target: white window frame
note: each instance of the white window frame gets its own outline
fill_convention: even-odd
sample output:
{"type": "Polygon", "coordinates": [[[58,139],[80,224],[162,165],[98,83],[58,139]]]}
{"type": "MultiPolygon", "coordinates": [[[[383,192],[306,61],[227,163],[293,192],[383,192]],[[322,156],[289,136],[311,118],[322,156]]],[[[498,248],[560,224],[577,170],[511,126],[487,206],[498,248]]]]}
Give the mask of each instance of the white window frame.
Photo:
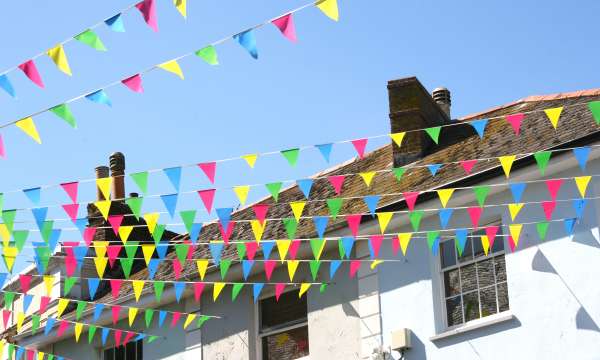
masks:
{"type": "MultiPolygon", "coordinates": [[[[486,256],[472,259],[461,263],[458,262],[458,255],[455,248],[455,252],[457,264],[443,268],[442,263],[442,242],[450,241],[454,242],[456,238],[440,241],[436,263],[436,272],[439,278],[439,302],[441,305],[441,310],[443,330],[446,331],[463,327],[474,322],[477,322],[490,316],[496,316],[500,314],[510,313],[510,301],[508,310],[500,311],[499,301],[497,287],[498,284],[494,270],[494,284],[480,288],[477,267],[475,267],[476,273],[477,289],[466,292],[460,292],[460,295],[446,296],[445,291],[445,285],[444,272],[462,267],[498,256],[504,256],[505,262],[505,272],[507,273],[506,264],[506,243],[504,240],[505,236],[496,237],[495,241],[502,241],[504,246],[502,251],[498,251],[491,256],[491,252],[486,256]],[[464,308],[462,296],[473,292],[477,292],[479,307],[479,314],[481,315],[481,297],[479,293],[481,289],[492,287],[496,287],[496,313],[488,316],[482,316],[472,320],[462,322],[462,323],[450,326],[448,324],[446,301],[451,298],[458,296],[461,298],[461,310],[463,319],[465,319],[464,308]]],[[[468,234],[469,237],[475,232],[484,229],[488,226],[496,225],[504,230],[503,221],[501,217],[488,221],[484,225],[480,225],[477,229],[472,229],[468,234]]],[[[508,290],[508,275],[506,274],[507,279],[499,284],[505,283],[508,290]]],[[[459,271],[459,283],[462,291],[462,281],[459,271]]]]}

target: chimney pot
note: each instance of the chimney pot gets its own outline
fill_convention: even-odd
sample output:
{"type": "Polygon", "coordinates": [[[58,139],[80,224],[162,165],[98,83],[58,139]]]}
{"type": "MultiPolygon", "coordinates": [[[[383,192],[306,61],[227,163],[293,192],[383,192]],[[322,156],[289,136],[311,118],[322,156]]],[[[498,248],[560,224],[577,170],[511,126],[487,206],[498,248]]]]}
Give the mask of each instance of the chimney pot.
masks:
{"type": "Polygon", "coordinates": [[[434,89],[432,93],[432,97],[433,99],[447,115],[450,119],[451,99],[451,93],[447,88],[443,87],[439,87],[434,89]]]}
{"type": "Polygon", "coordinates": [[[111,194],[113,200],[120,200],[124,199],[125,195],[124,174],[125,176],[125,159],[124,155],[120,152],[116,152],[110,155],[109,160],[110,165],[111,175],[113,179],[112,184],[112,190],[111,194]]]}
{"type": "MultiPolygon", "coordinates": [[[[109,177],[109,168],[106,166],[97,166],[95,169],[96,177],[97,179],[109,177]]],[[[99,188],[97,188],[97,200],[99,201],[106,200],[103,195],[99,188]]]]}

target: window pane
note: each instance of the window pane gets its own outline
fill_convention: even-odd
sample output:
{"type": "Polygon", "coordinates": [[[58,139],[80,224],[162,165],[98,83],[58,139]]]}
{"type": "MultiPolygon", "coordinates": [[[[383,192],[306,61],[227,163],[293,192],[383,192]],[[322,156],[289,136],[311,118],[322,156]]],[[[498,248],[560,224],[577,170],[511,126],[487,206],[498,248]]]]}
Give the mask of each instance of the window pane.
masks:
{"type": "Polygon", "coordinates": [[[280,333],[264,337],[262,338],[263,360],[291,360],[301,358],[309,355],[308,326],[294,329],[280,333]]]}
{"type": "Polygon", "coordinates": [[[507,280],[506,275],[506,269],[505,260],[504,256],[498,256],[494,258],[495,263],[496,281],[499,282],[505,281],[507,280]]]}
{"type": "Polygon", "coordinates": [[[442,267],[446,268],[447,267],[452,266],[456,264],[455,250],[454,241],[450,240],[451,241],[446,241],[441,244],[442,267]]]}
{"type": "Polygon", "coordinates": [[[452,326],[457,325],[463,323],[461,305],[460,296],[459,296],[446,300],[446,304],[447,320],[448,326],[452,326]]]}
{"type": "Polygon", "coordinates": [[[474,263],[460,268],[462,291],[465,292],[471,291],[477,289],[477,281],[476,272],[475,267],[476,269],[476,264],[474,263]]]}
{"type": "Polygon", "coordinates": [[[301,298],[298,297],[299,291],[291,291],[289,292],[283,293],[277,302],[274,296],[261,301],[261,330],[263,331],[293,324],[305,321],[307,317],[307,310],[306,295],[301,298]]]}
{"type": "Polygon", "coordinates": [[[120,346],[115,348],[115,355],[114,359],[117,360],[126,360],[125,357],[125,348],[122,346],[120,346]]]}
{"type": "Polygon", "coordinates": [[[451,296],[458,295],[460,292],[459,273],[458,269],[448,271],[444,272],[445,295],[446,298],[451,296]]]}
{"type": "Polygon", "coordinates": [[[496,291],[495,286],[491,286],[480,290],[480,293],[482,317],[488,316],[497,313],[496,295],[496,291]]]}
{"type": "Polygon", "coordinates": [[[494,284],[494,259],[488,259],[477,262],[477,268],[479,280],[479,286],[480,288],[492,285],[494,284]]]}
{"type": "Polygon", "coordinates": [[[111,348],[104,351],[104,353],[103,360],[114,360],[114,349],[111,348]]]}
{"type": "Polygon", "coordinates": [[[134,342],[130,342],[126,344],[126,360],[136,360],[136,345],[134,342]]]}
{"type": "Polygon", "coordinates": [[[472,245],[472,241],[470,237],[468,237],[464,247],[463,252],[461,256],[459,256],[459,262],[463,262],[471,260],[473,257],[472,245]]]}
{"type": "Polygon", "coordinates": [[[500,312],[509,310],[509,303],[507,287],[507,283],[505,282],[497,285],[499,309],[500,312]]]}
{"type": "Polygon", "coordinates": [[[478,295],[477,291],[463,295],[464,310],[465,316],[465,320],[468,321],[474,320],[479,318],[479,304],[478,295]]]}

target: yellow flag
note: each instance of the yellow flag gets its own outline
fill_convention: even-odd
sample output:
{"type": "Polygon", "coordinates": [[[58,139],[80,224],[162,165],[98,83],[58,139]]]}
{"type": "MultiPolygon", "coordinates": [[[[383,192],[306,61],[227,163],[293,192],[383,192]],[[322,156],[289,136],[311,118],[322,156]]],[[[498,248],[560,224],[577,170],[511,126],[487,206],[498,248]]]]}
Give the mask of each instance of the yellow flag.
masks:
{"type": "Polygon", "coordinates": [[[11,273],[18,253],[18,249],[15,247],[4,247],[3,256],[4,254],[4,259],[6,263],[7,268],[11,273]]]}
{"type": "Polygon", "coordinates": [[[143,217],[147,224],[148,229],[151,235],[152,234],[153,234],[160,215],[161,214],[154,212],[156,213],[148,213],[143,215],[143,217]]]}
{"type": "Polygon", "coordinates": [[[412,235],[412,233],[399,233],[398,235],[398,239],[403,255],[406,255],[407,248],[410,242],[412,235]]]}
{"type": "Polygon", "coordinates": [[[146,265],[148,265],[151,259],[156,247],[156,245],[152,244],[142,244],[142,250],[144,258],[146,265]]]}
{"type": "Polygon", "coordinates": [[[118,232],[120,238],[124,245],[125,244],[126,244],[129,237],[133,229],[133,226],[120,226],[118,232]]]}
{"type": "Polygon", "coordinates": [[[372,261],[370,266],[371,270],[373,270],[380,264],[384,262],[384,260],[377,259],[373,261],[372,261]]]}
{"type": "Polygon", "coordinates": [[[511,203],[513,204],[508,204],[508,207],[511,218],[511,219],[513,222],[522,208],[523,208],[524,204],[522,203],[511,203]]]}
{"type": "Polygon", "coordinates": [[[112,177],[107,177],[103,178],[100,178],[96,179],[96,184],[98,188],[101,192],[105,199],[106,200],[110,199],[110,189],[112,181],[112,177]]]}
{"type": "Polygon", "coordinates": [[[196,262],[199,275],[200,279],[203,280],[205,276],[209,262],[208,260],[197,260],[196,262]]]}
{"type": "Polygon", "coordinates": [[[256,161],[258,157],[258,154],[249,154],[241,156],[242,159],[244,159],[250,168],[254,168],[256,161]]]}
{"type": "Polygon", "coordinates": [[[59,317],[62,315],[66,308],[69,303],[69,299],[64,298],[60,298],[58,302],[57,309],[57,317],[59,317]]]}
{"type": "MultiPolygon", "coordinates": [[[[43,360],[45,356],[45,353],[40,351],[38,351],[37,356],[37,360],[43,360]]],[[[0,354],[2,353],[2,349],[0,347],[0,354]]]]}
{"type": "Polygon", "coordinates": [[[574,179],[578,190],[582,198],[585,197],[586,191],[589,183],[591,179],[591,176],[582,176],[578,177],[575,177],[574,179]]]}
{"type": "Polygon", "coordinates": [[[294,202],[291,202],[290,205],[291,208],[293,213],[296,220],[297,221],[299,221],[306,203],[305,201],[298,201],[294,202]]]}
{"type": "Polygon", "coordinates": [[[101,257],[99,258],[105,257],[107,251],[107,247],[109,244],[109,242],[107,241],[93,241],[93,245],[95,250],[96,257],[101,257]]]}
{"type": "Polygon", "coordinates": [[[370,187],[372,181],[377,172],[374,171],[370,171],[372,172],[367,172],[359,173],[359,174],[365,183],[367,187],[370,187]]]}
{"type": "Polygon", "coordinates": [[[299,264],[299,261],[297,260],[288,260],[287,262],[288,272],[290,280],[290,282],[292,281],[299,264]]]}
{"type": "Polygon", "coordinates": [[[248,195],[250,189],[250,185],[244,185],[240,186],[235,186],[233,189],[242,206],[245,205],[248,195]]]}
{"type": "Polygon", "coordinates": [[[267,221],[261,224],[262,223],[258,220],[251,220],[251,225],[252,231],[255,237],[255,239],[258,243],[260,241],[263,235],[264,231],[265,230],[267,221]]]}
{"type": "Polygon", "coordinates": [[[180,67],[177,61],[176,60],[172,60],[158,65],[156,66],[164,70],[175,74],[183,80],[184,76],[180,67]]]}
{"type": "Polygon", "coordinates": [[[103,258],[99,258],[97,257],[93,259],[95,260],[94,261],[97,273],[99,278],[102,279],[107,265],[108,259],[104,257],[103,258]]]}
{"type": "Polygon", "coordinates": [[[25,318],[25,313],[19,312],[17,315],[17,332],[20,332],[25,318]]]}
{"type": "Polygon", "coordinates": [[[53,275],[45,275],[43,276],[43,280],[45,287],[46,291],[46,295],[50,297],[51,295],[52,297],[52,292],[54,285],[54,280],[55,280],[53,275]]]}
{"type": "Polygon", "coordinates": [[[128,311],[128,319],[130,328],[135,320],[135,319],[138,312],[138,308],[134,307],[130,307],[128,311]]]}
{"type": "Polygon", "coordinates": [[[310,283],[302,283],[300,287],[299,296],[300,299],[304,293],[305,294],[309,289],[311,285],[310,283]]]}
{"type": "Polygon", "coordinates": [[[487,257],[490,248],[490,244],[489,239],[487,235],[482,235],[481,238],[481,243],[485,254],[487,257]]]}
{"type": "Polygon", "coordinates": [[[444,208],[446,207],[455,189],[439,189],[441,190],[437,190],[437,193],[441,203],[444,208]]]}
{"type": "Polygon", "coordinates": [[[544,110],[554,129],[557,129],[558,122],[562,111],[564,107],[559,107],[555,108],[547,109],[544,110]]]}
{"type": "Polygon", "coordinates": [[[61,71],[70,76],[72,75],[72,73],[68,62],[67,57],[62,44],[60,44],[46,51],[47,54],[61,71]]]}
{"type": "Polygon", "coordinates": [[[317,6],[324,14],[330,18],[335,21],[339,21],[339,13],[338,9],[337,0],[323,0],[319,2],[318,1],[317,6]]]}
{"type": "Polygon", "coordinates": [[[96,201],[94,204],[98,209],[102,215],[105,220],[107,220],[109,213],[111,205],[111,201],[109,200],[103,200],[101,201],[96,201]]]}
{"type": "Polygon", "coordinates": [[[32,117],[27,117],[16,122],[15,125],[26,134],[29,136],[39,144],[43,143],[42,142],[32,117]]]}
{"type": "Polygon", "coordinates": [[[196,315],[194,314],[188,314],[184,322],[183,328],[185,329],[193,322],[196,317],[196,315]]]}
{"type": "Polygon", "coordinates": [[[504,156],[498,157],[499,162],[500,162],[506,176],[506,178],[509,178],[512,165],[516,158],[516,155],[510,155],[508,156],[504,156]]]}
{"type": "Polygon", "coordinates": [[[75,323],[74,330],[74,334],[76,342],[76,343],[78,342],[83,329],[83,323],[75,323]]]}
{"type": "Polygon", "coordinates": [[[10,236],[11,238],[10,232],[7,227],[6,224],[2,223],[1,225],[0,223],[0,235],[2,239],[3,245],[5,247],[9,246],[10,240],[10,236]]]}
{"type": "Polygon", "coordinates": [[[515,247],[515,249],[518,245],[519,240],[521,232],[523,225],[521,224],[511,224],[513,225],[509,225],[509,232],[513,240],[515,247]]]}
{"type": "Polygon", "coordinates": [[[187,16],[187,9],[186,4],[187,6],[187,0],[173,0],[174,5],[176,8],[185,19],[187,16]]]}
{"type": "Polygon", "coordinates": [[[392,212],[380,212],[378,213],[377,214],[378,221],[380,228],[381,234],[384,234],[387,227],[394,213],[392,212]]]}
{"type": "Polygon", "coordinates": [[[390,134],[391,139],[396,143],[398,147],[401,147],[401,145],[406,133],[404,132],[399,132],[401,133],[396,133],[390,134]]]}
{"type": "Polygon", "coordinates": [[[214,282],[213,295],[213,300],[215,303],[219,295],[225,286],[227,284],[220,282],[216,282],[215,284],[214,282]]]}
{"type": "Polygon", "coordinates": [[[285,259],[292,241],[290,240],[276,240],[276,243],[282,264],[285,259]]]}
{"type": "Polygon", "coordinates": [[[145,281],[143,280],[133,280],[132,282],[132,286],[134,294],[136,301],[139,301],[142,291],[144,287],[145,281]]]}

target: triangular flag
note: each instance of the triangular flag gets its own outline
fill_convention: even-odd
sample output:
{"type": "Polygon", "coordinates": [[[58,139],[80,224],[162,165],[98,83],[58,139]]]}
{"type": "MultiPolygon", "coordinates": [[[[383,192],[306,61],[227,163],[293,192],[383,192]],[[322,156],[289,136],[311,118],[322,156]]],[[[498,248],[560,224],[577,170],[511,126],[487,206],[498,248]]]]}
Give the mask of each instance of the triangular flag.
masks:
{"type": "Polygon", "coordinates": [[[510,155],[508,156],[504,156],[498,157],[498,159],[500,163],[505,174],[506,178],[509,178],[512,165],[516,158],[516,155],[510,155]]]}
{"type": "Polygon", "coordinates": [[[349,277],[353,279],[356,275],[361,266],[361,261],[357,259],[355,259],[350,261],[349,277]]]}
{"type": "Polygon", "coordinates": [[[148,213],[143,215],[143,217],[146,222],[149,231],[152,235],[154,233],[160,214],[155,212],[156,213],[148,213]]]}
{"type": "Polygon", "coordinates": [[[576,213],[576,219],[582,219],[583,216],[586,203],[586,199],[576,199],[571,202],[576,213]]]}
{"type": "Polygon", "coordinates": [[[536,224],[536,230],[540,239],[540,240],[544,241],[546,237],[549,226],[549,222],[540,222],[536,224]]]}
{"type": "Polygon", "coordinates": [[[130,174],[130,176],[142,192],[144,194],[146,194],[148,190],[148,173],[149,172],[146,171],[142,172],[134,173],[130,174]]]}
{"type": "Polygon", "coordinates": [[[377,215],[379,225],[381,234],[384,234],[386,229],[392,218],[394,213],[392,212],[378,212],[377,215]]]}
{"type": "Polygon", "coordinates": [[[143,0],[138,3],[135,6],[142,14],[146,23],[156,32],[158,31],[157,17],[156,12],[155,4],[154,0],[143,0]]]}
{"type": "Polygon", "coordinates": [[[335,21],[339,21],[339,13],[338,9],[337,0],[319,0],[316,4],[317,7],[328,17],[335,21]]]}
{"type": "Polygon", "coordinates": [[[428,231],[427,234],[427,240],[428,246],[433,255],[437,255],[439,247],[440,235],[439,231],[428,231]]]}
{"type": "Polygon", "coordinates": [[[310,239],[310,246],[315,260],[320,260],[323,251],[326,244],[326,241],[323,239],[310,239]]]}
{"type": "Polygon", "coordinates": [[[600,125],[600,101],[591,101],[588,103],[588,107],[597,125],[600,125]]]}
{"type": "Polygon", "coordinates": [[[545,171],[549,162],[552,152],[548,151],[540,151],[535,153],[534,152],[534,157],[541,175],[545,175],[545,171]]]}
{"type": "Polygon", "coordinates": [[[462,256],[467,240],[468,230],[466,229],[457,229],[455,232],[455,245],[458,252],[459,256],[462,256]]]}
{"type": "Polygon", "coordinates": [[[555,130],[556,129],[557,129],[559,119],[563,109],[563,107],[558,107],[554,108],[546,109],[544,111],[546,115],[550,121],[555,130]]]}
{"type": "Polygon", "coordinates": [[[15,125],[26,134],[39,144],[43,143],[42,142],[32,117],[27,117],[16,122],[15,125]]]}
{"type": "Polygon", "coordinates": [[[398,133],[394,133],[390,134],[390,136],[391,138],[398,147],[401,147],[402,143],[403,140],[406,134],[405,132],[400,132],[398,133]]]}
{"type": "Polygon", "coordinates": [[[96,50],[103,51],[107,50],[102,42],[95,32],[90,29],[88,29],[83,32],[73,37],[77,40],[91,47],[96,50]]]}
{"type": "Polygon", "coordinates": [[[261,223],[259,220],[251,220],[251,225],[252,231],[256,241],[259,242],[262,238],[262,236],[266,227],[266,222],[261,223]]]}
{"type": "Polygon", "coordinates": [[[315,282],[318,275],[318,272],[322,262],[318,260],[312,260],[309,262],[309,266],[312,278],[315,282]]]}
{"type": "Polygon", "coordinates": [[[278,18],[272,21],[271,21],[280,31],[286,38],[295,43],[297,40],[296,32],[294,23],[292,13],[289,13],[278,18]]]}
{"type": "Polygon", "coordinates": [[[564,221],[564,225],[566,233],[568,236],[572,236],[573,234],[574,227],[576,222],[576,219],[572,218],[570,219],[565,219],[564,221]]]}
{"type": "MultiPolygon", "coordinates": [[[[354,245],[355,241],[355,238],[350,236],[345,236],[347,237],[343,237],[340,239],[341,243],[341,249],[343,249],[343,252],[346,257],[346,258],[350,258],[351,256],[352,249],[354,245]]],[[[339,257],[343,258],[343,255],[339,257]]]]}
{"type": "Polygon", "coordinates": [[[11,82],[10,81],[7,75],[3,74],[4,75],[0,75],[0,88],[1,88],[14,98],[16,97],[16,94],[11,82]]]}
{"type": "MultiPolygon", "coordinates": [[[[181,15],[185,18],[187,17],[187,0],[173,0],[173,3],[176,8],[181,15]]],[[[187,326],[184,325],[184,330],[187,326]]],[[[189,321],[191,322],[193,319],[189,321]]],[[[187,319],[186,322],[187,324],[187,319]]]]}
{"type": "Polygon", "coordinates": [[[513,251],[513,253],[515,249],[518,245],[521,232],[523,225],[521,224],[512,224],[510,225],[509,226],[509,231],[510,235],[509,240],[509,246],[511,247],[511,251],[513,251]]]}
{"type": "Polygon", "coordinates": [[[62,44],[60,44],[46,51],[46,53],[53,61],[60,70],[71,77],[72,73],[62,44]]]}
{"type": "Polygon", "coordinates": [[[485,128],[488,122],[488,120],[486,119],[481,119],[483,120],[478,120],[470,122],[470,124],[476,131],[480,138],[481,139],[483,139],[484,135],[485,128]]]}
{"type": "Polygon", "coordinates": [[[104,201],[100,201],[94,202],[94,204],[98,209],[105,220],[107,220],[111,205],[111,201],[109,200],[102,200],[104,201]]]}
{"type": "Polygon", "coordinates": [[[343,199],[341,198],[332,198],[326,200],[329,211],[332,218],[334,220],[336,219],[338,215],[343,203],[343,199]]]}
{"type": "Polygon", "coordinates": [[[352,140],[351,142],[355,149],[360,159],[364,158],[365,149],[368,142],[368,138],[362,138],[364,139],[360,139],[352,140]]]}
{"type": "Polygon", "coordinates": [[[132,226],[120,226],[119,231],[118,229],[118,234],[123,244],[126,244],[129,237],[134,227],[132,226]]]}
{"type": "Polygon", "coordinates": [[[448,226],[449,221],[454,211],[454,209],[450,208],[439,209],[440,226],[444,229],[448,226]]]}
{"type": "Polygon", "coordinates": [[[340,195],[345,178],[345,176],[343,175],[333,175],[335,176],[330,176],[327,178],[333,187],[337,195],[340,195]]]}
{"type": "Polygon", "coordinates": [[[587,162],[591,151],[591,147],[579,147],[573,149],[573,153],[577,160],[582,171],[585,171],[587,162]]]}
{"type": "Polygon", "coordinates": [[[156,245],[154,244],[141,244],[143,256],[146,264],[147,265],[148,265],[153,255],[156,248],[156,245]]]}
{"type": "Polygon", "coordinates": [[[250,187],[249,185],[241,185],[239,186],[235,186],[234,185],[233,190],[237,197],[240,202],[240,203],[243,207],[245,204],[249,193],[250,187]]]}
{"type": "Polygon", "coordinates": [[[264,223],[266,218],[269,207],[269,205],[265,204],[256,204],[252,206],[253,210],[257,220],[262,224],[264,223]]]}
{"type": "Polygon", "coordinates": [[[383,235],[374,235],[369,237],[369,247],[371,259],[377,258],[379,256],[380,250],[384,237],[383,235]]]}
{"type": "Polygon", "coordinates": [[[293,148],[295,149],[291,149],[280,151],[283,156],[287,161],[289,165],[293,167],[296,166],[299,155],[300,149],[298,148],[293,148]]]}
{"type": "Polygon", "coordinates": [[[141,210],[143,203],[143,197],[130,197],[132,198],[127,198],[125,201],[126,203],[129,207],[136,219],[137,221],[141,215],[141,210]]]}
{"type": "Polygon", "coordinates": [[[216,166],[216,162],[208,162],[206,163],[199,163],[198,166],[204,173],[210,182],[214,184],[215,182],[216,166]]]}
{"type": "Polygon", "coordinates": [[[545,215],[547,221],[550,221],[553,213],[556,207],[556,203],[557,204],[555,200],[551,201],[545,201],[541,203],[541,205],[545,215]]]}
{"type": "Polygon", "coordinates": [[[525,115],[522,113],[519,113],[515,114],[509,115],[505,117],[506,121],[509,122],[513,129],[516,135],[520,135],[520,129],[522,120],[523,120],[525,115]]]}
{"type": "Polygon", "coordinates": [[[369,211],[372,216],[375,216],[375,212],[377,208],[378,203],[381,197],[380,195],[370,195],[363,197],[363,200],[369,210],[369,211]]]}
{"type": "Polygon", "coordinates": [[[427,165],[427,167],[428,171],[429,170],[433,177],[434,176],[435,176],[439,170],[442,166],[442,164],[431,164],[427,165]]]}
{"type": "Polygon", "coordinates": [[[314,182],[314,180],[310,179],[300,179],[296,181],[296,182],[298,186],[302,192],[304,196],[308,199],[310,194],[310,191],[314,182]]]}
{"type": "Polygon", "coordinates": [[[77,128],[77,127],[76,121],[67,103],[64,103],[51,108],[49,110],[57,116],[64,120],[68,124],[73,128],[77,128]]]}
{"type": "Polygon", "coordinates": [[[286,263],[287,263],[288,273],[290,281],[291,283],[297,270],[299,263],[299,261],[297,260],[287,260],[286,263]]]}
{"type": "Polygon", "coordinates": [[[265,275],[267,279],[267,281],[270,281],[272,274],[276,266],[276,262],[273,260],[266,260],[264,263],[264,267],[265,275]]]}
{"type": "Polygon", "coordinates": [[[214,198],[216,190],[214,189],[205,189],[207,190],[202,190],[198,191],[198,195],[199,195],[208,213],[212,212],[211,211],[214,198]]]}
{"type": "Polygon", "coordinates": [[[195,54],[197,56],[204,60],[207,64],[212,65],[219,65],[217,53],[215,47],[211,45],[210,45],[196,51],[195,54]]]}
{"type": "Polygon", "coordinates": [[[296,201],[294,202],[290,202],[290,206],[294,215],[294,218],[298,221],[299,221],[302,215],[303,210],[307,202],[303,201],[296,201]]]}
{"type": "Polygon", "coordinates": [[[279,193],[281,189],[282,185],[282,182],[276,182],[274,183],[269,183],[265,185],[265,186],[269,192],[276,202],[278,201],[279,193]]]}
{"type": "Polygon", "coordinates": [[[330,161],[330,157],[333,145],[332,143],[328,143],[326,144],[322,144],[316,145],[314,146],[318,149],[325,160],[325,161],[329,163],[330,161]]]}
{"type": "Polygon", "coordinates": [[[171,217],[172,219],[175,215],[175,213],[178,199],[178,195],[179,194],[175,193],[174,194],[162,195],[160,197],[167,211],[171,217]]]}
{"type": "Polygon", "coordinates": [[[495,225],[493,226],[487,226],[485,229],[486,236],[489,242],[489,247],[492,249],[495,241],[495,238],[499,229],[499,227],[495,225]]]}
{"type": "Polygon", "coordinates": [[[324,236],[329,219],[329,217],[325,216],[314,216],[313,219],[314,225],[318,236],[321,240],[324,236]]]}
{"type": "Polygon", "coordinates": [[[281,261],[285,260],[287,254],[289,249],[292,242],[291,240],[276,240],[276,244],[280,258],[281,261]]]}
{"type": "Polygon", "coordinates": [[[412,236],[412,233],[401,233],[397,235],[398,239],[398,241],[402,250],[403,255],[406,256],[406,252],[412,236]]]}
{"type": "Polygon", "coordinates": [[[77,220],[77,216],[79,207],[79,203],[75,203],[71,204],[66,204],[62,205],[62,207],[65,212],[69,217],[71,220],[75,222],[77,220]]]}
{"type": "Polygon", "coordinates": [[[510,189],[513,196],[514,201],[518,203],[521,202],[522,196],[525,190],[527,184],[525,183],[512,183],[514,184],[510,184],[510,189]]]}
{"type": "Polygon", "coordinates": [[[258,53],[256,44],[256,40],[252,29],[251,29],[235,35],[234,34],[233,38],[238,41],[239,44],[248,51],[248,52],[254,59],[258,59],[258,53]]]}
{"type": "Polygon", "coordinates": [[[346,220],[349,228],[354,237],[357,237],[359,232],[359,227],[362,219],[362,215],[360,214],[353,214],[351,215],[346,215],[346,220]]]}
{"type": "Polygon", "coordinates": [[[521,209],[523,208],[524,204],[522,203],[510,203],[512,204],[508,204],[509,214],[510,212],[511,221],[514,221],[516,218],[521,209]]]}
{"type": "Polygon", "coordinates": [[[116,236],[117,235],[118,235],[120,227],[124,218],[124,215],[113,215],[108,217],[108,221],[110,224],[116,236]]]}
{"type": "Polygon", "coordinates": [[[61,186],[63,189],[67,194],[72,201],[73,203],[77,203],[78,192],[78,188],[79,182],[70,182],[68,183],[62,183],[61,186]]]}
{"type": "Polygon", "coordinates": [[[578,177],[575,177],[574,180],[577,188],[582,198],[586,197],[585,196],[588,185],[591,179],[591,176],[582,176],[578,177]]]}
{"type": "Polygon", "coordinates": [[[469,160],[459,161],[464,170],[467,175],[470,175],[474,166],[476,165],[477,161],[476,159],[472,159],[474,160],[469,160]]]}
{"type": "Polygon", "coordinates": [[[227,228],[229,224],[231,219],[231,215],[233,211],[233,208],[216,208],[215,210],[220,223],[223,228],[227,228]]]}
{"type": "Polygon", "coordinates": [[[119,32],[125,32],[124,24],[123,24],[121,12],[104,21],[106,25],[110,27],[112,31],[119,32]]]}
{"type": "Polygon", "coordinates": [[[85,96],[86,98],[87,99],[93,102],[106,105],[112,107],[112,103],[105,91],[101,89],[91,93],[85,96]]]}
{"type": "Polygon", "coordinates": [[[455,189],[450,188],[448,189],[443,189],[437,190],[437,193],[441,203],[444,208],[447,206],[448,202],[453,194],[454,193],[455,189]]]}
{"type": "Polygon", "coordinates": [[[359,173],[359,175],[363,180],[367,187],[370,187],[372,181],[377,172],[374,171],[370,171],[372,172],[367,172],[359,173]]]}
{"type": "Polygon", "coordinates": [[[171,183],[175,190],[175,191],[179,191],[180,187],[180,183],[182,172],[182,170],[180,166],[176,167],[166,168],[163,171],[171,183]]]}
{"type": "Polygon", "coordinates": [[[424,210],[420,210],[416,211],[410,212],[409,217],[410,222],[412,227],[414,231],[418,231],[420,226],[421,220],[424,214],[424,210]]]}
{"type": "Polygon", "coordinates": [[[410,211],[413,211],[418,197],[419,196],[419,192],[405,192],[402,194],[407,205],[410,211]]]}
{"type": "Polygon", "coordinates": [[[241,156],[242,159],[244,159],[250,168],[254,168],[256,161],[258,157],[258,154],[249,154],[241,156]]]}
{"type": "Polygon", "coordinates": [[[176,75],[181,79],[183,80],[184,76],[180,66],[177,60],[170,60],[172,61],[165,62],[158,65],[157,66],[157,67],[169,72],[170,72],[176,75]]]}
{"type": "Polygon", "coordinates": [[[29,60],[19,65],[18,67],[30,80],[41,88],[44,88],[44,85],[40,75],[35,64],[33,60],[29,60]]]}
{"type": "Polygon", "coordinates": [[[563,180],[561,179],[550,179],[545,181],[548,191],[550,194],[552,200],[556,200],[558,193],[562,185],[563,180]]]}
{"type": "Polygon", "coordinates": [[[435,126],[437,127],[432,127],[424,129],[425,131],[436,144],[438,144],[439,140],[439,136],[441,131],[441,126],[435,126]]]}
{"type": "Polygon", "coordinates": [[[221,282],[216,282],[215,284],[214,282],[213,295],[213,300],[215,303],[219,295],[222,291],[226,284],[221,282]]]}
{"type": "Polygon", "coordinates": [[[35,188],[27,189],[23,190],[23,192],[31,202],[35,205],[39,205],[41,198],[41,190],[40,186],[35,188]]]}
{"type": "Polygon", "coordinates": [[[480,185],[482,186],[477,186],[473,188],[474,193],[479,206],[482,207],[485,205],[485,201],[489,193],[491,187],[488,185],[480,185]]]}
{"type": "Polygon", "coordinates": [[[121,81],[124,85],[134,92],[141,93],[143,93],[144,90],[142,84],[142,79],[140,74],[136,74],[132,76],[121,80],[121,81]]]}
{"type": "Polygon", "coordinates": [[[112,182],[112,177],[103,177],[105,178],[100,178],[96,179],[96,185],[97,187],[101,192],[105,200],[111,199],[110,198],[110,189],[112,182]]]}
{"type": "Polygon", "coordinates": [[[468,210],[467,211],[471,220],[472,224],[475,229],[479,227],[479,221],[483,211],[483,208],[479,207],[470,207],[466,209],[468,210]]]}

